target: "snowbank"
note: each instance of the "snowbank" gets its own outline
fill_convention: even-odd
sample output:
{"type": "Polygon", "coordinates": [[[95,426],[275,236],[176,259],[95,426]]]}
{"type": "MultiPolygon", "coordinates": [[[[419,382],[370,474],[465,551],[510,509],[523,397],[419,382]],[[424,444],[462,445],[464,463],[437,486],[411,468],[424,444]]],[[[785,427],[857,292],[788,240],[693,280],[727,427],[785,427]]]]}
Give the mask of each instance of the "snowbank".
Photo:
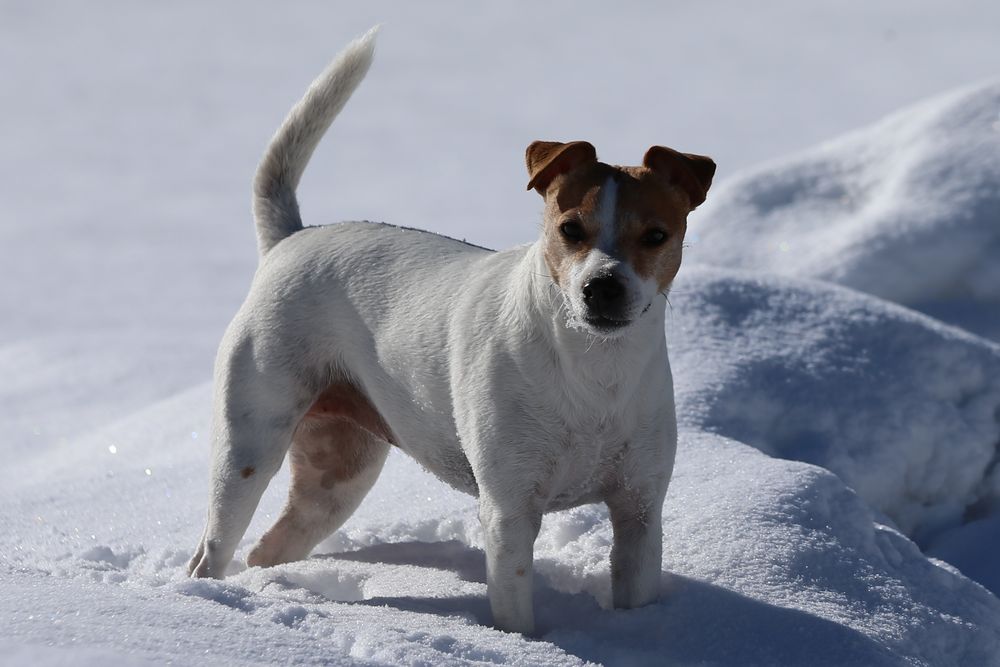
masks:
{"type": "Polygon", "coordinates": [[[832,281],[930,312],[989,335],[1000,335],[1000,183],[1000,81],[938,96],[892,115],[882,121],[789,158],[769,163],[728,180],[715,190],[698,215],[689,257],[700,262],[832,281]]]}
{"type": "Polygon", "coordinates": [[[817,464],[836,472],[872,506],[892,518],[901,529],[921,542],[978,514],[996,510],[1000,492],[1000,347],[894,304],[824,283],[701,267],[686,267],[672,294],[668,333],[681,422],[749,443],[771,455],[817,464]]]}
{"type": "MultiPolygon", "coordinates": [[[[1000,515],[995,510],[996,348],[908,311],[798,278],[821,278],[887,297],[1000,340],[996,268],[997,84],[968,89],[919,105],[864,131],[728,181],[729,170],[833,134],[908,100],[988,74],[1000,47],[991,28],[1000,9],[983,0],[966,10],[900,0],[844,11],[784,2],[742,9],[710,3],[567,12],[565,5],[426,8],[412,3],[260,5],[212,2],[193,20],[187,2],[156,7],[114,0],[45,10],[23,3],[4,12],[0,49],[21,66],[2,69],[8,123],[3,124],[0,319],[0,664],[85,665],[459,664],[970,665],[1000,664],[998,599],[941,562],[927,559],[890,522],[920,538],[922,547],[997,591],[1000,515]],[[507,246],[535,236],[539,199],[523,190],[522,148],[534,138],[589,138],[611,162],[632,162],[653,141],[711,154],[720,162],[719,184],[690,225],[693,245],[674,296],[670,334],[684,433],[665,515],[665,569],[660,603],[627,613],[607,610],[610,528],[598,505],[546,517],[537,550],[538,640],[491,630],[474,505],[397,455],[355,517],[309,560],[268,570],[234,568],[226,582],[191,581],[182,574],[206,512],[209,371],[215,344],[245,291],[257,260],[245,193],[262,144],[307,82],[338,46],[378,21],[387,24],[375,70],[315,158],[302,186],[309,223],[367,217],[426,228],[492,246],[507,246]],[[837,472],[770,457],[718,434],[735,436],[771,454],[821,463],[837,472]],[[693,269],[697,259],[758,273],[693,269]],[[697,26],[662,39],[665,25],[697,26]]],[[[268,491],[238,555],[276,518],[287,480],[283,472],[268,491]]]]}
{"type": "MultiPolygon", "coordinates": [[[[1000,601],[950,568],[926,559],[907,538],[875,521],[863,502],[830,472],[809,465],[770,458],[749,447],[711,435],[685,431],[665,514],[665,566],[660,603],[628,612],[608,610],[611,531],[604,507],[594,505],[546,517],[538,543],[536,593],[540,638],[534,641],[490,629],[481,538],[473,500],[448,489],[402,456],[393,455],[380,481],[353,519],[309,560],[268,569],[234,567],[227,581],[188,580],[182,570],[201,526],[208,456],[201,438],[209,389],[201,385],[54,451],[49,465],[30,461],[6,471],[0,501],[10,512],[0,549],[9,556],[0,580],[0,609],[18,653],[59,664],[60,648],[84,640],[97,660],[112,652],[125,664],[204,657],[214,664],[296,662],[335,664],[474,664],[577,665],[589,660],[617,664],[814,664],[818,665],[987,664],[1000,650],[1000,601]]],[[[281,474],[268,492],[239,556],[277,514],[287,480],[281,474]]]]}

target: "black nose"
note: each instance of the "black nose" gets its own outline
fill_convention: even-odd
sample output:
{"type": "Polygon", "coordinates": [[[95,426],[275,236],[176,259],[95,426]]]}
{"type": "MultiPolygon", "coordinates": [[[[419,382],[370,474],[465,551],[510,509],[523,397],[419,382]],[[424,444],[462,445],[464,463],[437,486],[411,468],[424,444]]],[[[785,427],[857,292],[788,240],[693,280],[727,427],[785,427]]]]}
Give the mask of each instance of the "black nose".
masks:
{"type": "Polygon", "coordinates": [[[625,287],[620,278],[613,274],[599,276],[591,279],[583,287],[584,302],[595,314],[608,317],[619,315],[624,301],[625,287]]]}

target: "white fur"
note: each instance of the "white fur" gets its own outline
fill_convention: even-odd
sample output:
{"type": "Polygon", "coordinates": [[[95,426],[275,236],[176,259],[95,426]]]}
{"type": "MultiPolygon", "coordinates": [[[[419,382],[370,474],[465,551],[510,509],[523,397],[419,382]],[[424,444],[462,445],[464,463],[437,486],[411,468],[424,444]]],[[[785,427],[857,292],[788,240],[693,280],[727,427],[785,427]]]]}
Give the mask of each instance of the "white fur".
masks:
{"type": "Polygon", "coordinates": [[[618,185],[614,178],[609,177],[600,190],[597,211],[597,219],[599,226],[599,234],[597,247],[607,254],[614,254],[616,247],[617,227],[616,222],[618,185]]]}
{"type": "MultiPolygon", "coordinates": [[[[207,528],[189,568],[193,576],[223,576],[270,477],[278,470],[297,425],[320,391],[333,382],[347,379],[364,392],[389,427],[394,443],[451,486],[477,495],[485,537],[489,597],[497,628],[532,632],[532,546],[544,512],[602,500],[609,505],[615,536],[611,560],[614,606],[637,607],[658,597],[661,566],[661,507],[672,470],[676,440],[673,392],[663,332],[664,302],[659,298],[617,338],[604,338],[567,326],[564,296],[547,275],[539,243],[496,253],[425,232],[367,222],[301,229],[293,189],[314,145],[313,137],[345,102],[371,59],[371,35],[351,45],[316,82],[279,131],[261,165],[257,181],[283,184],[256,206],[263,256],[247,299],[224,336],[216,365],[211,496],[207,528]],[[288,141],[308,127],[306,141],[288,141]]],[[[375,480],[385,451],[356,480],[290,498],[286,515],[251,554],[261,564],[301,556],[342,522],[375,480]],[[297,523],[316,512],[298,504],[334,503],[320,525],[306,528],[297,523]]]]}

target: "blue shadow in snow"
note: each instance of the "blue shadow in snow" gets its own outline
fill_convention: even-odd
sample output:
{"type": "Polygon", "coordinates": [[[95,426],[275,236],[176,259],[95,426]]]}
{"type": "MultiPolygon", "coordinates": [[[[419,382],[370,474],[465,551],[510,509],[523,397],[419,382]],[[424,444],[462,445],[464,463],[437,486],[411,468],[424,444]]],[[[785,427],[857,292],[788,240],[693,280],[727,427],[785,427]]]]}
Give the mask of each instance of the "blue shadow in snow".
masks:
{"type": "MultiPolygon", "coordinates": [[[[540,639],[584,660],[613,665],[660,666],[674,664],[722,665],[807,665],[816,667],[850,665],[906,665],[905,660],[871,638],[851,628],[801,610],[769,604],[712,584],[678,575],[664,575],[659,602],[634,610],[603,610],[591,595],[564,593],[551,588],[542,576],[535,576],[535,607],[540,639]]],[[[346,553],[326,555],[320,558],[398,565],[414,565],[451,571],[465,581],[485,582],[485,560],[483,552],[455,541],[433,543],[413,542],[379,545],[346,553]]],[[[423,613],[470,616],[483,625],[492,623],[487,597],[463,595],[451,597],[382,596],[355,603],[423,613]]]]}

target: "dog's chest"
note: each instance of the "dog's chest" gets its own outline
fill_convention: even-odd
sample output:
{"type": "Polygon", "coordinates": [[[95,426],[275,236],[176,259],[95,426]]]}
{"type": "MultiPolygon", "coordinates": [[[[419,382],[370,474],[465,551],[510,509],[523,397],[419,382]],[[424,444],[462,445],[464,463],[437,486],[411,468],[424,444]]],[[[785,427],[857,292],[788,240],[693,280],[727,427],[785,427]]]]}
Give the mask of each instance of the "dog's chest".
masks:
{"type": "Polygon", "coordinates": [[[540,467],[541,477],[537,485],[539,499],[545,506],[546,511],[556,511],[599,500],[606,490],[614,486],[619,478],[622,457],[628,446],[627,435],[618,423],[599,423],[586,428],[569,428],[553,449],[550,466],[540,467]]]}
{"type": "Polygon", "coordinates": [[[547,464],[539,466],[536,484],[537,498],[546,511],[555,511],[601,500],[608,490],[621,484],[621,470],[623,458],[637,429],[641,427],[639,404],[632,378],[639,374],[622,373],[624,362],[606,370],[596,364],[562,369],[565,374],[550,390],[549,394],[561,396],[557,409],[561,414],[558,422],[550,422],[545,455],[547,464]]]}

